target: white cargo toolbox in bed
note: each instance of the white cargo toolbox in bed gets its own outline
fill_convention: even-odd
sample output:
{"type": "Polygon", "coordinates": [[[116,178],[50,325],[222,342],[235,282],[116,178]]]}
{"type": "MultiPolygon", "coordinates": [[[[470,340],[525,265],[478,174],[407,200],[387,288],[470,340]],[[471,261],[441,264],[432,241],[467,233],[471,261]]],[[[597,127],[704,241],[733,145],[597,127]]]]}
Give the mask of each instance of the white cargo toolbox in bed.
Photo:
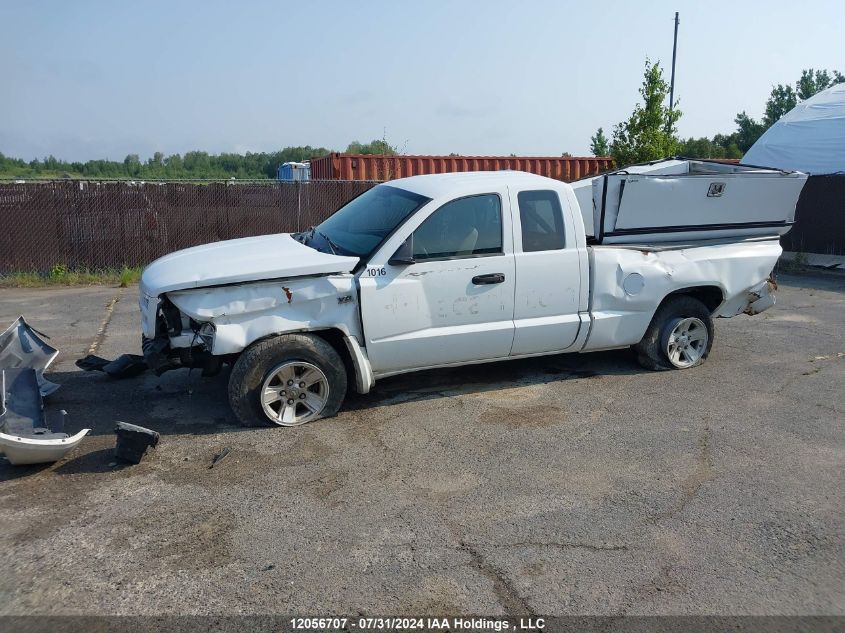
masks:
{"type": "Polygon", "coordinates": [[[783,235],[794,223],[797,200],[807,178],[807,174],[709,161],[670,159],[646,165],[634,166],[573,184],[581,209],[587,233],[595,242],[607,244],[693,241],[733,237],[746,238],[783,235]]]}

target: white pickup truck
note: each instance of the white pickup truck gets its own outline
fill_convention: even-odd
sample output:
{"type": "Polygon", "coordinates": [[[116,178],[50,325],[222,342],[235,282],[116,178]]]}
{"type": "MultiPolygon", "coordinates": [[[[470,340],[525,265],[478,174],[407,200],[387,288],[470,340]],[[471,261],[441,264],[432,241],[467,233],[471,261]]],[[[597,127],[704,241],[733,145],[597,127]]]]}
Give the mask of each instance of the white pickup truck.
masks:
{"type": "Polygon", "coordinates": [[[651,369],[690,369],[706,360],[714,337],[713,318],[758,313],[774,303],[768,278],[781,252],[777,237],[790,227],[805,174],[685,161],[670,161],[635,172],[633,168],[574,185],[525,173],[508,171],[443,174],[399,179],[373,187],[309,231],[224,241],[179,251],[155,261],[143,273],[140,290],[144,354],[149,366],[158,373],[177,367],[201,366],[208,375],[230,362],[229,399],[242,424],[292,426],[337,414],[349,387],[366,394],[378,378],[417,370],[542,355],[634,347],[642,364],[651,369]],[[599,243],[617,236],[636,244],[599,243]]]}

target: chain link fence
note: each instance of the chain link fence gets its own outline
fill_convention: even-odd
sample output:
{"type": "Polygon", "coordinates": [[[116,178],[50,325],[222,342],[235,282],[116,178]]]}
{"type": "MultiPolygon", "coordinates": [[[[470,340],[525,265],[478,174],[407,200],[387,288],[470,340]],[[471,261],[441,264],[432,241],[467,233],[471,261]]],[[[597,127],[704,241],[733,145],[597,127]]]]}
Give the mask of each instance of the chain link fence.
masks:
{"type": "Polygon", "coordinates": [[[48,271],[57,264],[78,269],[95,269],[144,265],[163,255],[179,249],[215,241],[256,235],[303,230],[320,222],[345,203],[378,183],[370,181],[326,181],[292,182],[267,181],[195,182],[98,182],[65,180],[41,182],[0,183],[0,273],[23,271],[48,271]]]}
{"type": "MultiPolygon", "coordinates": [[[[97,269],[144,265],[165,254],[199,244],[247,236],[303,230],[323,220],[342,205],[378,183],[374,181],[341,181],[337,180],[300,182],[258,181],[189,182],[179,181],[137,183],[60,180],[39,182],[0,182],[0,274],[29,271],[46,272],[58,264],[72,269],[97,269]]],[[[845,197],[845,176],[810,177],[798,205],[796,226],[781,242],[787,250],[833,254],[845,254],[845,225],[842,201],[845,197]]]]}

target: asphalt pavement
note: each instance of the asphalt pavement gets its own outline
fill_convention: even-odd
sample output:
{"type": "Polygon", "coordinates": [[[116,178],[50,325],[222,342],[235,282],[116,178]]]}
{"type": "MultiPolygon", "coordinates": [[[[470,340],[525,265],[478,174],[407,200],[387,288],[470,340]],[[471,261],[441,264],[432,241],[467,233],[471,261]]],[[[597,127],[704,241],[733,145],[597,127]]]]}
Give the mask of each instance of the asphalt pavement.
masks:
{"type": "Polygon", "coordinates": [[[776,307],[761,315],[718,321],[711,358],[694,370],[656,373],[641,370],[629,351],[547,357],[402,376],[379,382],[373,394],[351,397],[338,416],[294,429],[242,429],[228,409],[225,372],[209,380],[186,370],[122,381],[77,370],[72,361],[91,351],[108,358],[140,350],[136,288],[0,289],[0,325],[22,314],[62,351],[49,377],[63,387],[47,400],[49,410],[67,409],[69,430],[94,429],[78,449],[56,465],[14,468],[0,459],[0,614],[425,614],[845,614],[845,396],[845,276],[782,277],[776,307]],[[152,428],[163,434],[159,446],[138,466],[114,465],[112,428],[118,419],[152,428]]]}

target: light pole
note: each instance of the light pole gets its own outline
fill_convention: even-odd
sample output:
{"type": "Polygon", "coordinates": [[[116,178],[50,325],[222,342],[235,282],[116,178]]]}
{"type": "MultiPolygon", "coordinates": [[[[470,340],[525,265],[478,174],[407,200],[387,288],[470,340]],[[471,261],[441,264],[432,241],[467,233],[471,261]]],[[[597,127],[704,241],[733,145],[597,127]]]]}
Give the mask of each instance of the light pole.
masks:
{"type": "Polygon", "coordinates": [[[676,62],[677,42],[679,19],[679,13],[675,11],[674,26],[674,36],[673,47],[672,64],[670,86],[669,120],[667,122],[667,131],[671,131],[672,115],[674,104],[675,69],[676,62]]]}
{"type": "Polygon", "coordinates": [[[680,24],[677,11],[675,11],[675,39],[672,45],[672,78],[669,83],[669,119],[666,123],[666,132],[668,133],[672,131],[672,111],[675,106],[675,59],[678,54],[678,24],[680,24]]]}

